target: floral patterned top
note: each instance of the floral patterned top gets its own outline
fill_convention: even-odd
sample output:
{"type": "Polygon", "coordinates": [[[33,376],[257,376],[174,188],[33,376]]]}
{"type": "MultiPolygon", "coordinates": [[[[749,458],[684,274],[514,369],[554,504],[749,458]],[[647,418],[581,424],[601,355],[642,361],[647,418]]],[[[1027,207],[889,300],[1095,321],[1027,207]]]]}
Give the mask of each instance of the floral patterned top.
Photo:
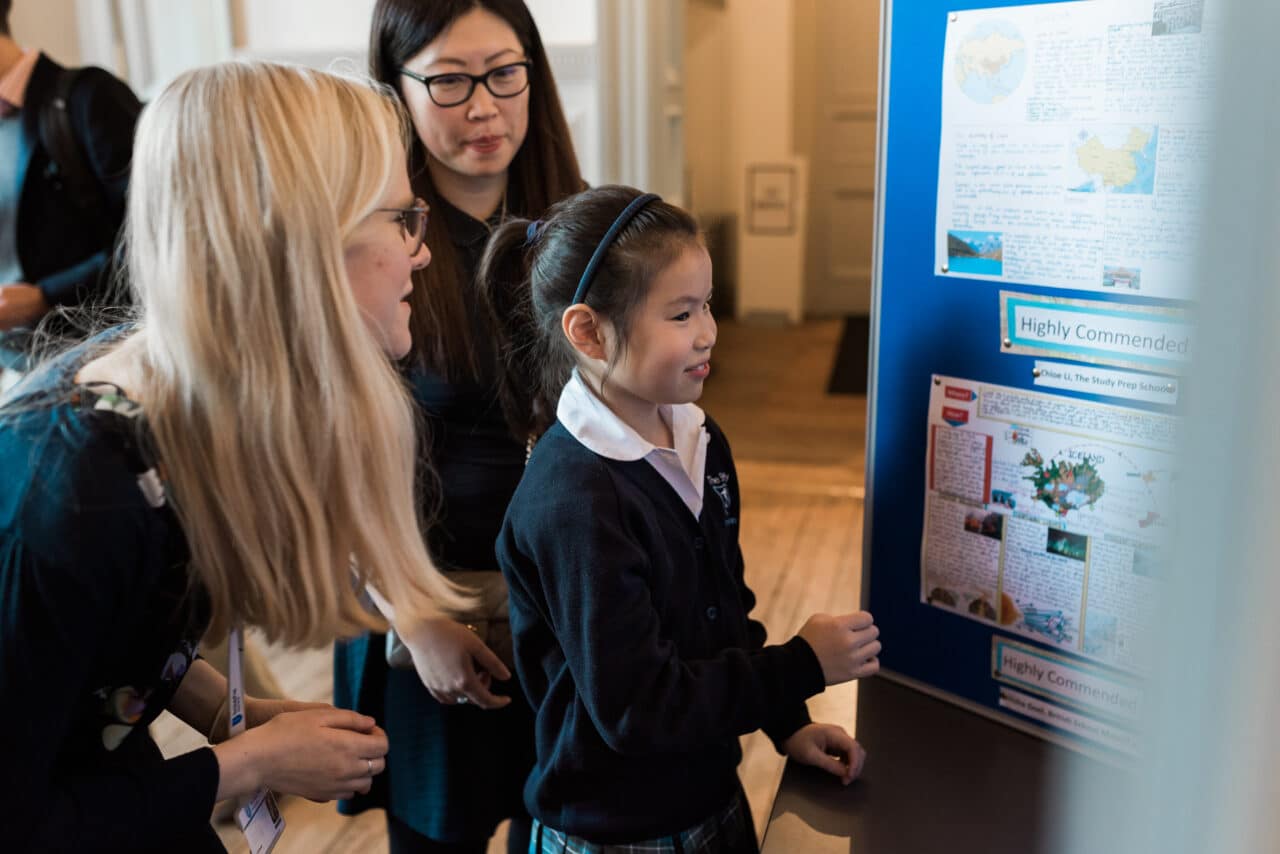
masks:
{"type": "Polygon", "coordinates": [[[208,822],[218,782],[217,760],[207,748],[165,761],[146,728],[167,707],[196,654],[196,646],[208,621],[208,602],[201,589],[189,582],[187,544],[154,465],[146,422],[140,407],[112,386],[74,386],[66,368],[0,408],[0,722],[7,772],[0,784],[0,825],[19,850],[223,850],[208,822]]]}

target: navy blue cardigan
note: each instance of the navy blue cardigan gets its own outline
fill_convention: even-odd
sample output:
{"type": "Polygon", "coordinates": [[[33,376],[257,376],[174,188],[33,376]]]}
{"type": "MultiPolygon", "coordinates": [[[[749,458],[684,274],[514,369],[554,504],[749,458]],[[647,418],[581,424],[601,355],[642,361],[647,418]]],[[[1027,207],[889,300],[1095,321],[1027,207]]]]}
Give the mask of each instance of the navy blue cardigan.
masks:
{"type": "Polygon", "coordinates": [[[747,616],[756,601],[744,581],[739,538],[739,492],[729,447],[718,427],[710,419],[703,510],[697,521],[663,477],[646,461],[620,462],[593,454],[557,422],[539,441],[509,507],[496,549],[509,584],[517,671],[536,712],[537,761],[524,790],[529,812],[549,826],[602,844],[635,841],[671,834],[699,822],[726,805],[738,786],[739,736],[761,728],[778,744],[809,721],[804,699],[824,690],[820,664],[807,642],[797,637],[782,645],[764,646],[765,628],[747,616]]]}

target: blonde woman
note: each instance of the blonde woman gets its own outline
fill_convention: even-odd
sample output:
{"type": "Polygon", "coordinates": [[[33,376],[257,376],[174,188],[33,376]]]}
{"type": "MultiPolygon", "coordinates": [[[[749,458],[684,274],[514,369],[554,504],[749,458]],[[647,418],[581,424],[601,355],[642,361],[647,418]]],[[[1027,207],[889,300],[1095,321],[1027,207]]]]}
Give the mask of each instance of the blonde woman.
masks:
{"type": "Polygon", "coordinates": [[[165,708],[215,740],[226,734],[226,680],[194,654],[197,638],[243,622],[286,644],[313,645],[387,625],[362,607],[359,595],[369,585],[397,605],[397,627],[412,635],[415,624],[468,603],[430,564],[415,513],[413,408],[391,363],[410,349],[407,302],[412,270],[427,264],[424,205],[415,200],[405,171],[404,123],[394,100],[365,84],[302,69],[265,64],[228,64],[190,72],[176,81],[144,111],[136,140],[126,233],[129,275],[142,312],[136,326],[95,338],[28,377],[0,406],[0,715],[6,773],[0,787],[0,821],[7,850],[222,850],[207,821],[214,801],[268,788],[324,801],[366,791],[382,768],[388,742],[372,718],[327,706],[249,700],[247,733],[166,761],[148,736],[147,725],[165,708]]]}

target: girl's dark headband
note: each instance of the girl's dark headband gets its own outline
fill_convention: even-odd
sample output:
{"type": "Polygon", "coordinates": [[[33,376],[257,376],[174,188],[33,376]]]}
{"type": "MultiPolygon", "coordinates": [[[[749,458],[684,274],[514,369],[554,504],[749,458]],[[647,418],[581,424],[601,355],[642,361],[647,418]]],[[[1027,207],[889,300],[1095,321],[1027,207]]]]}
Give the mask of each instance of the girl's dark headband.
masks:
{"type": "Polygon", "coordinates": [[[653,201],[660,201],[660,195],[648,193],[636,198],[625,207],[607,231],[594,251],[581,277],[573,298],[571,305],[583,303],[592,282],[609,248],[618,235],[643,208],[653,201]]]}

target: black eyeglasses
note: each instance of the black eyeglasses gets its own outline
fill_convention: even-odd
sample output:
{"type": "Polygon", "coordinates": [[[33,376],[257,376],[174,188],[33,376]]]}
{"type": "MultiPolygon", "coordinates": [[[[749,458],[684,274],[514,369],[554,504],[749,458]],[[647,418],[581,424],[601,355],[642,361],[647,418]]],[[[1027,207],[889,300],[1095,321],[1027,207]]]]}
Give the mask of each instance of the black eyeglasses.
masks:
{"type": "Polygon", "coordinates": [[[399,69],[400,73],[422,83],[427,89],[430,98],[439,107],[449,107],[461,105],[471,98],[477,84],[481,82],[495,98],[511,98],[526,90],[530,82],[529,70],[532,64],[529,59],[496,67],[481,75],[474,75],[462,72],[451,72],[427,76],[419,74],[405,67],[399,69]]]}
{"type": "Polygon", "coordinates": [[[428,218],[429,207],[425,201],[419,198],[414,200],[414,206],[409,208],[384,208],[376,209],[377,212],[388,212],[397,214],[395,219],[399,224],[406,243],[412,247],[410,255],[415,257],[423,246],[428,218]]]}

